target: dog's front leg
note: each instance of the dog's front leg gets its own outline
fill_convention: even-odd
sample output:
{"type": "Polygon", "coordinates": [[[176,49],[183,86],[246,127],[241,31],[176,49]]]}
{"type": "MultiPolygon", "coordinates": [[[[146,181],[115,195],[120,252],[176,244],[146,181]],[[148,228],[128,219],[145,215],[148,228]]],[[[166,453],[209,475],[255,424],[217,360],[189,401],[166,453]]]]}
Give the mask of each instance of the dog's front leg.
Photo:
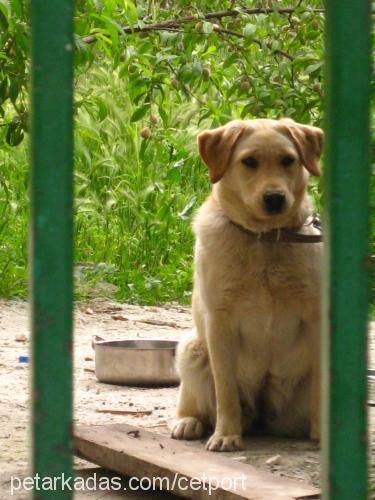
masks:
{"type": "Polygon", "coordinates": [[[233,337],[233,332],[228,324],[227,318],[222,314],[209,314],[207,320],[207,336],[210,362],[215,385],[216,403],[216,424],[214,433],[207,443],[206,448],[211,451],[233,451],[243,448],[241,437],[241,409],[235,371],[235,343],[233,337]]]}

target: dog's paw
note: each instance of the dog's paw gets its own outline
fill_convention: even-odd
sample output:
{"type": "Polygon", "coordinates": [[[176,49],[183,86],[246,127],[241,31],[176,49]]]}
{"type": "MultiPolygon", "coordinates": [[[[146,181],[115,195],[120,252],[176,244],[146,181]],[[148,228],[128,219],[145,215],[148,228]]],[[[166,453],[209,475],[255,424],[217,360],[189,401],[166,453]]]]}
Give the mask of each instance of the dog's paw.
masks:
{"type": "Polygon", "coordinates": [[[213,434],[206,444],[206,449],[210,451],[236,451],[244,449],[242,439],[240,435],[227,435],[213,434]]]}
{"type": "Polygon", "coordinates": [[[171,434],[172,438],[176,439],[193,440],[199,439],[203,436],[204,430],[203,424],[195,417],[185,417],[180,419],[175,422],[172,428],[171,434]]]}

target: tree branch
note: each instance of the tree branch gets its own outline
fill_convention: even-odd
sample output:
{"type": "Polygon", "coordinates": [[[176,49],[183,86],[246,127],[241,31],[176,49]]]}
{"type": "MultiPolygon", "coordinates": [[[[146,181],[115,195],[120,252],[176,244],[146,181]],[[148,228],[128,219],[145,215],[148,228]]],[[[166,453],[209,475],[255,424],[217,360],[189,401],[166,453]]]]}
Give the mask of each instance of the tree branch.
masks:
{"type": "MultiPolygon", "coordinates": [[[[215,32],[222,33],[238,37],[243,39],[247,38],[242,34],[233,30],[231,30],[215,26],[214,29],[215,32]]],[[[288,53],[282,50],[278,49],[273,49],[272,44],[268,43],[267,41],[266,45],[273,53],[282,55],[290,60],[294,60],[294,57],[292,56],[288,53]]],[[[259,39],[255,38],[252,38],[251,41],[252,41],[261,47],[263,47],[263,43],[259,39]]]]}
{"type": "MultiPolygon", "coordinates": [[[[282,14],[292,14],[296,9],[291,7],[289,8],[281,8],[277,9],[267,8],[246,8],[239,10],[234,9],[207,13],[202,16],[196,16],[192,15],[170,20],[155,23],[142,26],[130,27],[127,26],[122,29],[123,33],[130,34],[145,32],[156,31],[171,28],[177,28],[182,25],[193,22],[198,22],[204,20],[217,20],[226,17],[236,17],[242,15],[243,13],[256,15],[257,14],[269,14],[275,12],[282,14]]],[[[89,44],[98,41],[94,34],[82,38],[82,42],[89,44]]],[[[313,8],[308,10],[315,13],[324,13],[326,9],[313,8]]]]}

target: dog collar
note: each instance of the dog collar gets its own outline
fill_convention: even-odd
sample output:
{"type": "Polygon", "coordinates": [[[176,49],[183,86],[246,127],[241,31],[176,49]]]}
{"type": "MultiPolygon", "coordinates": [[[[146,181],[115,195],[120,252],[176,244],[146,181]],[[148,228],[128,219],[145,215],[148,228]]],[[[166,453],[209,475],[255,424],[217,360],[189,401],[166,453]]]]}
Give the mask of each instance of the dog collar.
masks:
{"type": "Polygon", "coordinates": [[[229,219],[232,224],[250,236],[255,240],[277,243],[277,242],[294,243],[318,243],[322,242],[322,232],[320,219],[315,215],[309,217],[302,227],[309,226],[310,225],[319,230],[319,234],[305,234],[295,230],[284,228],[278,228],[263,232],[254,232],[249,230],[229,219]]]}

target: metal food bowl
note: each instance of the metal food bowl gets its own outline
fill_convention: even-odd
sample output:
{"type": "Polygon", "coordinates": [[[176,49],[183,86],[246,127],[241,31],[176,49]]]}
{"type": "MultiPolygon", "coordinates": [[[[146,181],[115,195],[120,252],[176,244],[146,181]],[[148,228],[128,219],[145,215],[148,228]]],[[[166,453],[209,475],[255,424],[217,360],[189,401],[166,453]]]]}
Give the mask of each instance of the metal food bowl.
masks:
{"type": "Polygon", "coordinates": [[[139,386],[170,386],[179,384],[179,379],[175,367],[175,356],[178,340],[149,340],[145,339],[131,340],[120,340],[110,341],[102,339],[95,335],[92,340],[92,345],[95,352],[95,375],[99,381],[112,384],[139,386]]]}

